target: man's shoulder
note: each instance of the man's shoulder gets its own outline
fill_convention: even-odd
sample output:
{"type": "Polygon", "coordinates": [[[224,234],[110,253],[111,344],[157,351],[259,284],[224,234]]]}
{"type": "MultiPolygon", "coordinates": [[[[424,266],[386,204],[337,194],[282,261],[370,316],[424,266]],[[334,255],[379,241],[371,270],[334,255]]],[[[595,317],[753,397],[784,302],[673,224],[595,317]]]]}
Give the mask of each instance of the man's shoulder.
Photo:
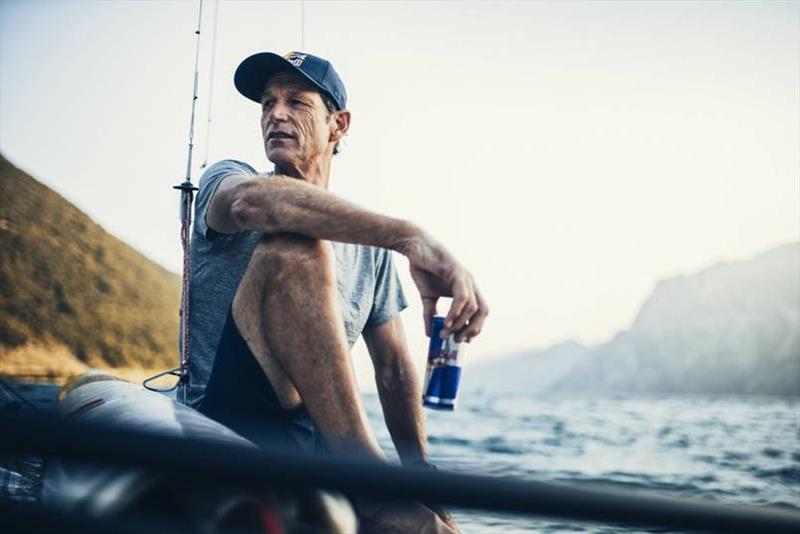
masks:
{"type": "Polygon", "coordinates": [[[247,163],[233,158],[229,158],[227,159],[223,159],[216,162],[209,166],[208,169],[233,167],[245,169],[254,173],[257,173],[253,167],[247,163]]]}
{"type": "Polygon", "coordinates": [[[200,177],[200,189],[220,181],[224,178],[233,174],[243,174],[249,176],[255,176],[259,173],[252,166],[242,161],[234,159],[224,159],[209,165],[200,177]]]}
{"type": "Polygon", "coordinates": [[[206,183],[233,174],[243,174],[253,176],[259,174],[252,166],[245,162],[233,159],[225,159],[216,162],[206,168],[200,179],[201,186],[206,183]]]}
{"type": "Polygon", "coordinates": [[[235,175],[257,176],[258,174],[253,167],[246,163],[235,159],[225,159],[216,162],[206,168],[199,180],[199,186],[195,202],[195,213],[194,224],[197,237],[203,237],[209,241],[216,240],[217,234],[208,228],[205,217],[219,186],[227,177],[235,175]]]}

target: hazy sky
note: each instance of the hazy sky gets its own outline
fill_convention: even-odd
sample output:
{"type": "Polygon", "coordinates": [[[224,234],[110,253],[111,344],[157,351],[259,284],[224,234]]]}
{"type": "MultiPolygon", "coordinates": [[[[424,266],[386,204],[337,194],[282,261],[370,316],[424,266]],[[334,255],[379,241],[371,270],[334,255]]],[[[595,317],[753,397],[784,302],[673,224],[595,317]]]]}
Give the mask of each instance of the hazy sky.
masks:
{"type": "MultiPolygon", "coordinates": [[[[472,270],[493,310],[485,331],[467,350],[473,360],[574,338],[585,343],[601,342],[628,325],[658,279],[698,270],[718,261],[744,259],[800,236],[800,2],[305,2],[304,8],[305,50],[331,59],[347,86],[354,123],[343,152],[334,162],[333,190],[363,206],[416,221],[440,239],[472,270]]],[[[170,188],[184,177],[198,2],[23,2],[0,0],[0,151],[13,162],[65,196],[110,231],[171,270],[180,269],[176,193],[170,188]]],[[[239,61],[253,52],[301,50],[300,2],[220,1],[209,159],[236,158],[268,170],[260,138],[258,105],[239,96],[231,81],[239,61]]],[[[200,166],[205,149],[214,1],[205,1],[196,161],[200,166]]],[[[404,316],[412,348],[424,360],[425,345],[418,299],[403,265],[403,279],[413,306],[404,316]]]]}

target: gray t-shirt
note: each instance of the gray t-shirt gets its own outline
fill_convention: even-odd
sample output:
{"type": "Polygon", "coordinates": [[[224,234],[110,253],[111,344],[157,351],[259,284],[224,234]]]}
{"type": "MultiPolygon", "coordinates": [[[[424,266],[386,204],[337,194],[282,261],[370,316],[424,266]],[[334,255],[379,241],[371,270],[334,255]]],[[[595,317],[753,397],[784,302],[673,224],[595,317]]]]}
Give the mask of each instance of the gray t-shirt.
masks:
{"type": "MultiPolygon", "coordinates": [[[[210,166],[201,177],[196,200],[192,237],[190,307],[190,350],[188,404],[196,407],[201,400],[210,375],[219,339],[236,290],[262,234],[253,230],[230,234],[218,233],[208,228],[205,217],[210,201],[222,179],[233,174],[244,174],[254,176],[258,174],[250,165],[234,160],[223,160],[210,166]]],[[[407,304],[389,250],[361,245],[332,242],[336,258],[337,285],[347,338],[351,348],[363,330],[367,327],[379,325],[395,317],[407,304]]]]}

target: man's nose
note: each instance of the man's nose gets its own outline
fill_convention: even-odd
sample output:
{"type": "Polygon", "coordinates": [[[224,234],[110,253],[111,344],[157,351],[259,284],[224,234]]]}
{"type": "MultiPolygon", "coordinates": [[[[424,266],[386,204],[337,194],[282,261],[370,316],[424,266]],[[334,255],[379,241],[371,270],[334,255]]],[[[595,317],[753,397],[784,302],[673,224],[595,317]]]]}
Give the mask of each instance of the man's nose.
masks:
{"type": "Polygon", "coordinates": [[[288,116],[288,107],[287,105],[276,102],[271,108],[268,113],[267,118],[269,122],[276,122],[285,121],[288,116]]]}

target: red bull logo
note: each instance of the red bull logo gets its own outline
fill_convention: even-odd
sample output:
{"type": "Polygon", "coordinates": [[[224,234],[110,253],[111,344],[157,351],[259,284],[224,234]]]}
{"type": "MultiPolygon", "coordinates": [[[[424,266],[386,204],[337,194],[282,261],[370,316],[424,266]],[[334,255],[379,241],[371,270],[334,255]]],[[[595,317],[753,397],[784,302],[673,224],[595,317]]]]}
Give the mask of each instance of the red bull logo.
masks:
{"type": "Polygon", "coordinates": [[[306,54],[302,54],[298,52],[290,52],[286,54],[285,53],[284,57],[288,62],[297,67],[301,66],[307,56],[306,54]]]}
{"type": "Polygon", "coordinates": [[[442,341],[440,334],[445,322],[444,317],[435,316],[432,323],[427,365],[423,391],[423,405],[433,409],[451,411],[455,409],[461,370],[458,360],[461,344],[456,342],[453,333],[442,341]]]}

